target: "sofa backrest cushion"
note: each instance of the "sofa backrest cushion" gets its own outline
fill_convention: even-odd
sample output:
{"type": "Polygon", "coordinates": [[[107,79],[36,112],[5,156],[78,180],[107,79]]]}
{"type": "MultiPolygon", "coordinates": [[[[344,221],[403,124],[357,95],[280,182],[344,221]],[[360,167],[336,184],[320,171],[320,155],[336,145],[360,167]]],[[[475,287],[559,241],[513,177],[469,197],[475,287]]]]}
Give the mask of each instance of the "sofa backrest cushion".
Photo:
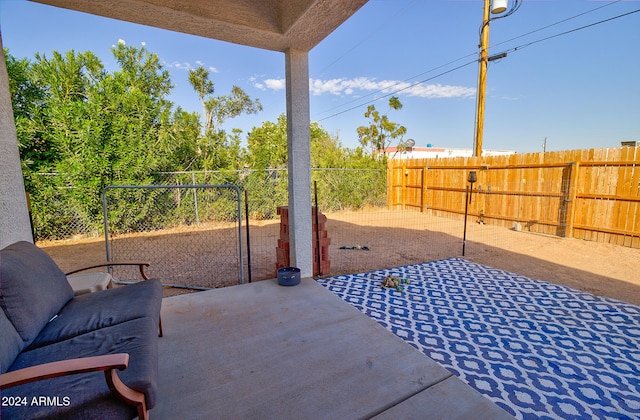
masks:
{"type": "Polygon", "coordinates": [[[4,310],[0,309],[0,373],[5,373],[11,365],[16,357],[24,347],[24,343],[22,339],[6,316],[4,310]]]}
{"type": "Polygon", "coordinates": [[[43,251],[31,243],[22,241],[12,244],[0,251],[0,305],[26,345],[30,344],[44,327],[74,295],[73,291],[64,274],[50,257],[43,251]]]}

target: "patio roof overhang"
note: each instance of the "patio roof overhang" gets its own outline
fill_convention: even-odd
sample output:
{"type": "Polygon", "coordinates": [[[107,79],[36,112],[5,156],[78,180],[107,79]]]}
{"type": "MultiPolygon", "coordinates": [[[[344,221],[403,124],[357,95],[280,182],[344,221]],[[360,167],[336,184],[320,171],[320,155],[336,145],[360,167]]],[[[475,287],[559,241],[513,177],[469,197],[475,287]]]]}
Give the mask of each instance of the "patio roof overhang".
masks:
{"type": "Polygon", "coordinates": [[[367,0],[190,0],[31,0],[36,2],[106,17],[229,42],[264,49],[283,52],[292,49],[308,52],[359,9],[367,0]]]}

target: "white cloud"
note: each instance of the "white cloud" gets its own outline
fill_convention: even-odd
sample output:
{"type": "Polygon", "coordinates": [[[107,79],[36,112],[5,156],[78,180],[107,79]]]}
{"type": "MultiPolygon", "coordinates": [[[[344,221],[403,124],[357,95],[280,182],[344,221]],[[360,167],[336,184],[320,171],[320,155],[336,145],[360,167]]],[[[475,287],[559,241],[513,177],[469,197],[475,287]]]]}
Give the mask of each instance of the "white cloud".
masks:
{"type": "MultiPolygon", "coordinates": [[[[194,65],[188,62],[179,62],[175,61],[171,63],[165,62],[164,65],[171,68],[174,68],[182,70],[190,70],[195,68],[199,66],[204,66],[204,63],[201,61],[196,61],[194,65]]],[[[219,72],[217,68],[211,66],[207,68],[211,73],[217,73],[219,72]]]]}
{"type": "MultiPolygon", "coordinates": [[[[263,85],[265,86],[261,89],[267,89],[276,90],[276,91],[285,89],[285,79],[265,79],[263,85]]],[[[257,88],[258,85],[262,85],[262,83],[257,82],[254,84],[257,88]]]]}
{"type": "MultiPolygon", "coordinates": [[[[349,79],[345,78],[341,78],[325,80],[317,79],[310,79],[309,83],[311,95],[318,96],[326,94],[341,96],[348,96],[367,92],[378,91],[385,94],[397,92],[398,95],[411,96],[427,98],[450,98],[471,97],[475,95],[476,89],[462,86],[435,84],[416,84],[408,82],[392,80],[383,80],[379,81],[374,78],[358,77],[349,79]]],[[[267,79],[261,82],[256,79],[253,81],[254,85],[260,89],[282,90],[285,86],[285,79],[267,79]]]]}
{"type": "Polygon", "coordinates": [[[190,70],[192,67],[190,63],[186,62],[178,62],[176,61],[172,63],[166,63],[167,66],[170,67],[179,69],[184,70],[190,70]]]}

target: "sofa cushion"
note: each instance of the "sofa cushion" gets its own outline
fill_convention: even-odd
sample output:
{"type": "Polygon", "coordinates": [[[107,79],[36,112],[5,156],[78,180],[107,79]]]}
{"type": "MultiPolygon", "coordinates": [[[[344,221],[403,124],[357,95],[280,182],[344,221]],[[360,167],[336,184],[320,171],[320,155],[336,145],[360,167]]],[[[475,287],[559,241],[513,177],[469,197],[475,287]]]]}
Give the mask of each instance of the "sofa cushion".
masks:
{"type": "Polygon", "coordinates": [[[0,309],[0,373],[5,373],[18,354],[24,347],[24,343],[22,339],[6,316],[3,310],[0,309]]]}
{"type": "Polygon", "coordinates": [[[46,253],[30,242],[16,242],[0,251],[0,305],[15,328],[27,345],[33,340],[47,323],[67,302],[73,298],[73,291],[64,274],[46,253]]]}
{"type": "Polygon", "coordinates": [[[156,323],[159,319],[162,300],[162,286],[160,280],[152,279],[133,284],[77,296],[61,309],[57,317],[47,324],[30,346],[29,350],[60,341],[95,330],[119,324],[131,320],[144,317],[155,319],[156,323]]]}
{"type": "MultiPolygon", "coordinates": [[[[127,369],[118,371],[118,375],[125,384],[131,388],[144,393],[150,410],[155,404],[157,393],[158,339],[155,327],[157,321],[147,317],[134,320],[81,335],[65,341],[21,353],[9,370],[11,371],[39,364],[66,359],[94,356],[105,354],[128,353],[130,357],[127,369]]],[[[132,418],[137,415],[134,408],[123,403],[109,390],[103,372],[93,372],[43,380],[3,390],[3,396],[27,397],[29,402],[35,396],[59,397],[61,403],[54,406],[3,407],[2,417],[10,418],[40,418],[48,416],[67,419],[76,418],[132,418]],[[63,398],[67,397],[68,405],[65,406],[63,398]]]]}

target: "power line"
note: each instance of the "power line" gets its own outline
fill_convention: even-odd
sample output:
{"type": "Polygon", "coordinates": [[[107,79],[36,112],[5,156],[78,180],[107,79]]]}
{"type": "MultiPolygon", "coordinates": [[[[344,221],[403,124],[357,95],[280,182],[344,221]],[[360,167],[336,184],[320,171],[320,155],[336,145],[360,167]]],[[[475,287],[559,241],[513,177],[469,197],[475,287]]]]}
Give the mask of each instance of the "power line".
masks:
{"type": "MultiPolygon", "coordinates": [[[[317,120],[318,122],[326,120],[345,113],[377,101],[390,96],[394,95],[403,91],[414,87],[426,82],[460,69],[469,65],[477,63],[477,60],[473,60],[459,66],[438,74],[434,76],[414,83],[410,85],[383,95],[374,99],[357,105],[323,118],[317,120]]],[[[384,92],[380,90],[374,93],[384,92]]],[[[371,94],[367,95],[370,96],[371,94]]]]}
{"type": "Polygon", "coordinates": [[[507,40],[493,45],[491,46],[493,47],[507,43],[530,35],[558,25],[569,21],[588,14],[620,2],[623,0],[614,0],[609,3],[570,17],[553,23],[545,26],[526,33],[507,40]]]}
{"type": "MultiPolygon", "coordinates": [[[[385,98],[409,89],[447,74],[478,62],[475,58],[474,60],[438,74],[432,77],[416,82],[412,84],[385,94],[372,100],[367,101],[317,120],[319,122],[329,119],[385,98]]],[[[529,46],[595,26],[608,22],[640,12],[640,8],[632,11],[576,28],[543,38],[504,51],[501,53],[515,52],[529,46]]],[[[602,8],[621,1],[617,0],[608,4],[574,16],[520,36],[513,38],[498,45],[514,40],[575,18],[602,8]]],[[[468,57],[477,54],[473,53],[447,63],[412,77],[396,83],[390,87],[399,85],[420,76],[431,72],[468,57]]],[[[385,88],[365,95],[364,97],[375,95],[383,92],[389,88],[385,88]]],[[[362,99],[362,97],[335,107],[339,108],[362,99]]],[[[331,110],[320,113],[321,114],[326,113],[331,110]]]]}
{"type": "Polygon", "coordinates": [[[515,47],[507,51],[516,51],[535,44],[555,38],[566,35],[585,29],[604,23],[605,23],[624,17],[640,12],[640,8],[632,11],[619,15],[596,22],[586,25],[553,35],[534,41],[515,47]]]}
{"type": "MultiPolygon", "coordinates": [[[[394,83],[384,89],[377,90],[364,95],[327,110],[318,113],[318,115],[326,114],[334,109],[343,107],[355,102],[358,102],[365,98],[382,93],[387,90],[405,83],[422,76],[453,64],[471,56],[476,56],[476,53],[472,53],[465,56],[433,68],[414,76],[394,83]]],[[[401,89],[396,92],[408,89],[419,84],[432,79],[430,78],[401,89]]],[[[448,73],[449,72],[445,72],[433,77],[435,78],[448,73]]],[[[365,104],[376,101],[381,98],[378,98],[372,101],[363,103],[365,104]]],[[[467,63],[461,67],[468,65],[467,63]]]]}

